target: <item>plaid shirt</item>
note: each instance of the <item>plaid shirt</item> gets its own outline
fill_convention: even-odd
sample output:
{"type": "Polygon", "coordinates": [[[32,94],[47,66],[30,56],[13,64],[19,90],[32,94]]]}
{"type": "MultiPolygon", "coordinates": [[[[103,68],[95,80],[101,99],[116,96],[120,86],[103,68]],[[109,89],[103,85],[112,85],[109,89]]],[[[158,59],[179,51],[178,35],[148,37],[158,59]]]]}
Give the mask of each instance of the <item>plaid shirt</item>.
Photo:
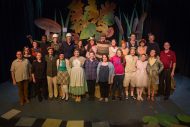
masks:
{"type": "Polygon", "coordinates": [[[85,70],[86,80],[96,80],[97,76],[97,67],[99,62],[97,61],[99,60],[95,60],[91,61],[88,59],[87,61],[86,59],[84,66],[85,70]]]}

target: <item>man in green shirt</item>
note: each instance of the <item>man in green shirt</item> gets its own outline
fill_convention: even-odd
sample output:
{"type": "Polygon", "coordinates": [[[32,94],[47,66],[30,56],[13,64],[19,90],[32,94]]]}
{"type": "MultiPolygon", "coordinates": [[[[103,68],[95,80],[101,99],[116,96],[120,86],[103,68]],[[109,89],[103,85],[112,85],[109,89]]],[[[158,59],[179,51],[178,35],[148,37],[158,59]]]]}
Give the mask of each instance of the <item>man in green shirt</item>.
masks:
{"type": "Polygon", "coordinates": [[[54,55],[54,49],[51,47],[49,47],[48,50],[48,55],[45,56],[45,59],[47,63],[47,68],[46,72],[47,76],[48,86],[49,99],[52,99],[54,95],[55,98],[57,98],[58,94],[57,79],[57,71],[56,62],[58,58],[58,56],[56,55],[54,55]]]}

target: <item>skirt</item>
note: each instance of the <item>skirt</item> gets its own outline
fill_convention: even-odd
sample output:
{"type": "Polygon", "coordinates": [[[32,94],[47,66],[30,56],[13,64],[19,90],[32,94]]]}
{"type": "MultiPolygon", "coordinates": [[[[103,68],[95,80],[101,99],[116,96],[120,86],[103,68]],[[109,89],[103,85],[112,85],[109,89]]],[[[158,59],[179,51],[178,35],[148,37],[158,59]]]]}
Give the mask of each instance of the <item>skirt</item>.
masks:
{"type": "Polygon", "coordinates": [[[70,79],[69,92],[70,93],[74,95],[83,95],[88,91],[87,84],[85,78],[85,74],[83,68],[79,67],[73,67],[71,70],[70,77],[71,81],[70,79]]]}
{"type": "Polygon", "coordinates": [[[67,71],[58,71],[57,76],[57,84],[65,85],[69,85],[69,75],[67,71]]]}

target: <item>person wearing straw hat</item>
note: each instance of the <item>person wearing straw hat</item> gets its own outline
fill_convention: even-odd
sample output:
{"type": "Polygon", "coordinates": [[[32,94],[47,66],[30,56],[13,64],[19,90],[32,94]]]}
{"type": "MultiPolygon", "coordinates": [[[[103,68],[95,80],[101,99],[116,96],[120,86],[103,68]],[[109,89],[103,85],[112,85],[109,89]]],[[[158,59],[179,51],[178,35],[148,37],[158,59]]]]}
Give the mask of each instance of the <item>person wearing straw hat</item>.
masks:
{"type": "Polygon", "coordinates": [[[102,33],[100,39],[97,43],[97,51],[96,56],[98,60],[101,60],[102,59],[102,55],[109,55],[109,53],[110,41],[106,40],[106,34],[102,33]]]}
{"type": "Polygon", "coordinates": [[[63,42],[62,45],[63,43],[62,47],[62,51],[64,54],[66,59],[70,59],[73,55],[73,54],[75,47],[75,43],[73,42],[71,33],[67,33],[66,36],[66,41],[63,42]]]}
{"type": "Polygon", "coordinates": [[[85,48],[87,52],[86,53],[86,57],[89,58],[90,56],[89,54],[92,50],[95,54],[96,56],[97,48],[96,43],[94,37],[90,37],[88,40],[88,43],[85,47],[85,48]]]}

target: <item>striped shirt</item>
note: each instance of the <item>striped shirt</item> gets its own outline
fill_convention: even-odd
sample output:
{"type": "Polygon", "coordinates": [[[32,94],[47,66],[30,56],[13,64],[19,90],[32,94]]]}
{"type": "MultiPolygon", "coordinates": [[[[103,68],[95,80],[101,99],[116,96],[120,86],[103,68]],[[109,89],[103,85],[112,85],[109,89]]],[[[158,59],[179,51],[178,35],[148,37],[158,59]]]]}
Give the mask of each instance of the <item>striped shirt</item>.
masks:
{"type": "Polygon", "coordinates": [[[107,40],[104,42],[99,42],[101,41],[97,42],[97,50],[96,57],[99,59],[101,59],[103,54],[104,54],[108,55],[109,53],[110,42],[107,40]]]}

